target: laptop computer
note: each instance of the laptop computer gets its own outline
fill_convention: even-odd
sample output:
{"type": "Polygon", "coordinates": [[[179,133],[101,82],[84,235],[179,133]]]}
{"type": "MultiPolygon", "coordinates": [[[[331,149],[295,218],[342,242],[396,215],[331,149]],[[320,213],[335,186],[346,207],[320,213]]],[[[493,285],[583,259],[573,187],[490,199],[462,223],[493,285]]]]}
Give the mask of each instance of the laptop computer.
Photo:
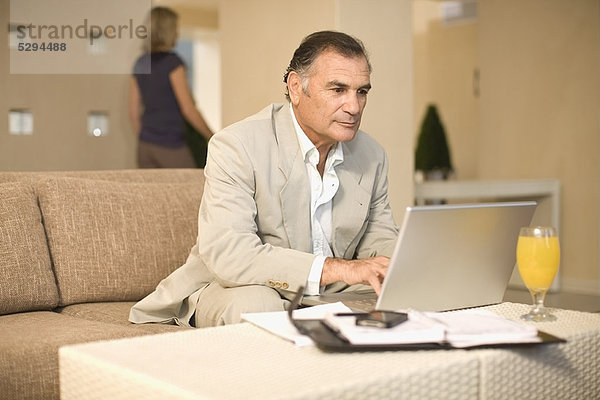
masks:
{"type": "Polygon", "coordinates": [[[373,290],[335,293],[316,296],[303,296],[302,305],[314,305],[341,301],[355,311],[416,309],[426,311],[443,311],[487,305],[501,302],[515,264],[516,246],[520,228],[529,225],[536,207],[536,201],[516,202],[463,204],[407,207],[394,252],[378,299],[373,290]]]}

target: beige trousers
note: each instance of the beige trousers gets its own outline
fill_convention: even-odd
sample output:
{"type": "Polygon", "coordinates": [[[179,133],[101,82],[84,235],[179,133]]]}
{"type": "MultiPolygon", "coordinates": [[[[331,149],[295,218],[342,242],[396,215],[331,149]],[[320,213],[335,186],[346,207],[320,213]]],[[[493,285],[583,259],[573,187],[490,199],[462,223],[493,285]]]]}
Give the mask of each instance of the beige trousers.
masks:
{"type": "Polygon", "coordinates": [[[290,305],[289,301],[280,297],[279,293],[275,290],[266,286],[256,285],[243,286],[230,288],[224,288],[216,282],[211,282],[202,292],[199,297],[194,318],[195,326],[198,328],[210,327],[228,324],[233,324],[241,322],[241,313],[259,312],[282,311],[286,310],[290,305]]]}

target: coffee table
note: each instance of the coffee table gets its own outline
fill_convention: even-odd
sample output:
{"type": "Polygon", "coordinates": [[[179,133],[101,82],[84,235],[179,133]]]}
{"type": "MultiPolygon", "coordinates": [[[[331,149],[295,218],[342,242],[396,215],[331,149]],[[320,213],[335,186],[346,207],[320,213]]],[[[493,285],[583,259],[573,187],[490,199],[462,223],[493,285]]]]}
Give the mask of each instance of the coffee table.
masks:
{"type": "MultiPolygon", "coordinates": [[[[543,330],[566,339],[566,343],[497,349],[398,351],[336,354],[323,352],[313,347],[298,347],[247,323],[214,328],[185,331],[133,338],[68,346],[60,349],[61,399],[321,399],[495,399],[518,398],[570,398],[585,399],[600,398],[600,314],[556,310],[557,321],[537,325],[543,330]]],[[[528,305],[504,303],[486,308],[510,318],[516,318],[527,310],[528,305]]]]}

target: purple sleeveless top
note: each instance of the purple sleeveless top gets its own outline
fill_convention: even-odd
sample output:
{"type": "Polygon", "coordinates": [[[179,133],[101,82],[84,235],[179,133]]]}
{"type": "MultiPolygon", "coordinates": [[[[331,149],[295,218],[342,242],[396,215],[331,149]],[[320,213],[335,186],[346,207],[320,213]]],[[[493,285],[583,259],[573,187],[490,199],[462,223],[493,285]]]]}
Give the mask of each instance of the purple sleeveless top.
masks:
{"type": "Polygon", "coordinates": [[[184,62],[173,52],[157,52],[152,54],[147,53],[143,55],[136,61],[133,72],[140,91],[144,109],[141,121],[141,127],[140,140],[161,146],[174,148],[186,145],[184,134],[184,120],[168,75],[184,62]],[[143,74],[138,72],[146,69],[149,62],[151,74],[143,74]]]}

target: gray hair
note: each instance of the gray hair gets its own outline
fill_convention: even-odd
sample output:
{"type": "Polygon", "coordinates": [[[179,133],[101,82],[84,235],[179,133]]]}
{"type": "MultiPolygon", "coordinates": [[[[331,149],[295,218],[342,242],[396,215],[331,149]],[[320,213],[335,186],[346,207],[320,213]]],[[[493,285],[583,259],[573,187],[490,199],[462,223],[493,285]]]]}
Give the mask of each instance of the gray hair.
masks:
{"type": "MultiPolygon", "coordinates": [[[[368,64],[369,72],[371,72],[371,66],[368,55],[364,46],[360,40],[342,32],[332,31],[320,31],[311,34],[304,38],[299,47],[296,49],[282,80],[286,83],[290,72],[295,71],[302,79],[302,87],[304,92],[307,92],[308,82],[308,78],[312,66],[319,55],[327,50],[332,50],[347,58],[364,57],[368,64]]],[[[285,97],[290,100],[289,93],[286,86],[285,97]]]]}

